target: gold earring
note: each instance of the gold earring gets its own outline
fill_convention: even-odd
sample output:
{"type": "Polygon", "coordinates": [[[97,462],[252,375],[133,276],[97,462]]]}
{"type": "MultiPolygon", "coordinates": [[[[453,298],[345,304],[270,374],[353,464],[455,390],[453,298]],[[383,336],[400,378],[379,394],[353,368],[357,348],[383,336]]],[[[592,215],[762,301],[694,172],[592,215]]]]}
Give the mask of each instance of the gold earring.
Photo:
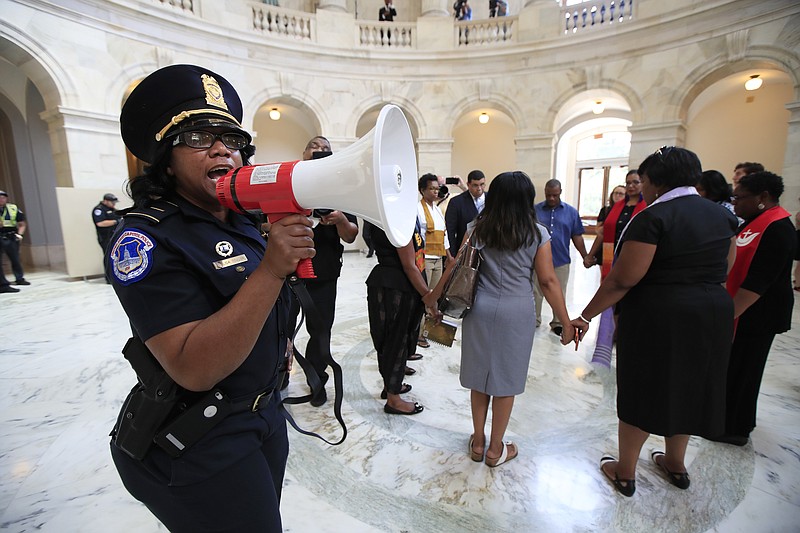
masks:
{"type": "Polygon", "coordinates": [[[762,203],[759,203],[757,207],[758,207],[759,210],[763,210],[765,207],[766,206],[762,203]]]}

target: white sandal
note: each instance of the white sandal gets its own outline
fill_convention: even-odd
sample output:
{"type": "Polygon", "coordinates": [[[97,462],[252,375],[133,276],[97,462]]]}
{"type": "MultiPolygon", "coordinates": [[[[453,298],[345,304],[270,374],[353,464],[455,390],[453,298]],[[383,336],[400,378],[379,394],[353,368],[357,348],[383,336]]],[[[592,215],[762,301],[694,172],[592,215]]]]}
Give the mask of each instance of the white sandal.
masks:
{"type": "Polygon", "coordinates": [[[490,467],[494,468],[514,459],[518,456],[519,451],[517,446],[511,441],[503,441],[503,450],[501,454],[498,458],[495,459],[489,458],[487,454],[485,457],[485,464],[490,467]],[[514,454],[509,457],[508,450],[508,446],[513,446],[514,450],[514,454]]]}

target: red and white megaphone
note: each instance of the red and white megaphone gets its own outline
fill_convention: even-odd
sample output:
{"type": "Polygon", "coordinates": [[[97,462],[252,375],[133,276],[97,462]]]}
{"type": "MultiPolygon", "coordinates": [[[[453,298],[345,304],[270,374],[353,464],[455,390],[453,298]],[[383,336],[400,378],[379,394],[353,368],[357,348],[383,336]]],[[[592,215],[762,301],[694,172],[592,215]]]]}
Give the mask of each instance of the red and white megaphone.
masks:
{"type": "MultiPolygon", "coordinates": [[[[417,168],[413,141],[408,123],[401,110],[396,105],[385,105],[379,114],[376,125],[371,131],[348,148],[329,157],[315,160],[283,162],[241,167],[232,171],[218,180],[216,187],[217,196],[221,204],[237,212],[258,212],[266,214],[270,224],[294,212],[309,215],[312,209],[322,208],[340,210],[363,218],[383,229],[391,243],[397,247],[408,245],[413,233],[417,211],[417,168]]],[[[301,278],[314,277],[311,261],[307,259],[298,264],[297,275],[301,278]]]]}

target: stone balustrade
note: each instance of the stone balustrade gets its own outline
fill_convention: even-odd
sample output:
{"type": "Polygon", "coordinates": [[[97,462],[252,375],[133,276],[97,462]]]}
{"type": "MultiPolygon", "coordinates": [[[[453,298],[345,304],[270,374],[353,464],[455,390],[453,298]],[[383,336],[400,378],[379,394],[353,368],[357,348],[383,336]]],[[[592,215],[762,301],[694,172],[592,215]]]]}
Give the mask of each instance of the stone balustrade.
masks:
{"type": "Polygon", "coordinates": [[[509,44],[516,42],[516,27],[518,22],[517,17],[497,17],[482,20],[460,21],[455,23],[455,41],[457,47],[492,46],[492,45],[509,44]]]}
{"type": "Polygon", "coordinates": [[[386,22],[365,21],[357,20],[356,24],[358,35],[358,45],[365,47],[391,48],[400,49],[405,48],[416,49],[416,23],[386,22]]]}
{"type": "Polygon", "coordinates": [[[570,34],[609,27],[615,23],[622,23],[633,19],[633,0],[599,0],[582,2],[579,4],[562,7],[562,19],[564,23],[563,34],[570,34]]]}
{"type": "Polygon", "coordinates": [[[251,3],[252,15],[252,29],[266,34],[293,38],[305,41],[314,41],[314,15],[306,12],[292,10],[261,3],[251,3]]]}

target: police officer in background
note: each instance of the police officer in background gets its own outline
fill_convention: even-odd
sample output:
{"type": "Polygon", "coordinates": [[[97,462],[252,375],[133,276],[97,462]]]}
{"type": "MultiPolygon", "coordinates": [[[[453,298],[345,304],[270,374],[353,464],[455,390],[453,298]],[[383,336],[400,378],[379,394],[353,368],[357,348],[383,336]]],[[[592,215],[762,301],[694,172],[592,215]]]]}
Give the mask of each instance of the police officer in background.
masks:
{"type": "MultiPolygon", "coordinates": [[[[358,232],[357,220],[355,216],[336,210],[315,210],[313,214],[320,220],[314,228],[314,245],[316,252],[312,262],[316,278],[303,280],[310,297],[315,305],[317,312],[306,317],[305,325],[309,335],[305,356],[313,367],[323,385],[310,401],[311,406],[319,407],[327,401],[325,385],[329,378],[326,370],[330,353],[331,332],[335,317],[335,307],[337,292],[337,283],[342,267],[342,256],[344,248],[340,240],[349,243],[354,242],[358,232]]],[[[317,136],[309,140],[302,155],[304,161],[329,156],[332,152],[329,140],[322,136],[317,136]]],[[[300,308],[298,300],[294,298],[290,323],[295,324],[300,308]]]]}
{"type": "Polygon", "coordinates": [[[104,253],[116,227],[121,218],[117,213],[115,207],[118,199],[113,193],[106,193],[102,201],[93,208],[92,212],[92,216],[96,229],[98,241],[104,253]]]}
{"type": "Polygon", "coordinates": [[[251,135],[241,127],[242,105],[236,90],[222,76],[197,65],[171,65],[148,75],[130,94],[120,116],[122,138],[130,151],[149,165],[143,174],[129,181],[129,192],[135,203],[116,230],[107,250],[107,270],[134,334],[124,350],[140,381],[126,400],[112,435],[111,454],[126,489],[146,506],[170,531],[281,531],[279,504],[288,451],[286,424],[278,408],[278,394],[273,394],[287,351],[289,291],[284,281],[302,259],[314,257],[311,221],[302,215],[289,215],[271,225],[268,245],[254,220],[228,210],[219,203],[214,188],[219,177],[248,163],[254,152],[251,135]],[[162,423],[156,413],[169,412],[162,423]],[[156,424],[155,436],[146,429],[156,424]]]}
{"type": "Polygon", "coordinates": [[[25,215],[15,204],[8,203],[8,194],[4,191],[0,191],[0,227],[0,293],[16,293],[20,290],[11,286],[4,274],[2,256],[7,255],[11,263],[16,285],[31,285],[28,281],[24,279],[24,273],[19,254],[19,246],[24,237],[27,226],[25,215]]]}

